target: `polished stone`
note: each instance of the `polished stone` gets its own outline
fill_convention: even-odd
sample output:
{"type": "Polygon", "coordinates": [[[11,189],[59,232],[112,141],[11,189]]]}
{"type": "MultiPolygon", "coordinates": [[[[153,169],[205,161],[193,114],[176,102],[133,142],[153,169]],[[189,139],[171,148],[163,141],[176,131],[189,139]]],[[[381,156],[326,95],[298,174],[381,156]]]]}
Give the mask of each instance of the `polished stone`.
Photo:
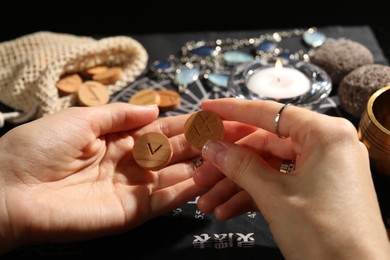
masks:
{"type": "Polygon", "coordinates": [[[213,74],[208,74],[208,78],[207,76],[208,81],[214,85],[214,86],[223,87],[227,88],[228,84],[228,75],[224,74],[216,73],[211,73],[213,74]]]}
{"type": "Polygon", "coordinates": [[[325,34],[321,32],[317,31],[312,32],[308,31],[303,34],[303,38],[304,42],[310,46],[315,47],[315,48],[320,46],[325,42],[326,38],[325,34]]]}
{"type": "Polygon", "coordinates": [[[278,45],[274,42],[270,40],[266,40],[264,41],[255,47],[256,52],[270,52],[274,50],[277,46],[278,45]]]}
{"type": "Polygon", "coordinates": [[[159,72],[171,72],[174,68],[171,62],[167,60],[160,60],[155,62],[154,62],[152,66],[152,69],[159,72]]]}
{"type": "Polygon", "coordinates": [[[199,47],[198,47],[191,50],[190,52],[195,55],[203,57],[212,56],[214,56],[215,48],[210,46],[205,46],[207,45],[199,47]]]}
{"type": "Polygon", "coordinates": [[[293,55],[292,53],[288,51],[285,51],[281,53],[276,56],[276,59],[281,59],[284,65],[285,64],[289,64],[291,61],[291,55],[293,55]]]}
{"type": "Polygon", "coordinates": [[[184,67],[179,69],[178,69],[175,76],[175,81],[179,84],[185,87],[197,80],[199,76],[199,69],[195,68],[192,68],[184,67]]]}
{"type": "Polygon", "coordinates": [[[254,59],[252,55],[239,51],[229,51],[222,54],[223,58],[227,64],[234,65],[242,63],[251,61],[254,59]]]}

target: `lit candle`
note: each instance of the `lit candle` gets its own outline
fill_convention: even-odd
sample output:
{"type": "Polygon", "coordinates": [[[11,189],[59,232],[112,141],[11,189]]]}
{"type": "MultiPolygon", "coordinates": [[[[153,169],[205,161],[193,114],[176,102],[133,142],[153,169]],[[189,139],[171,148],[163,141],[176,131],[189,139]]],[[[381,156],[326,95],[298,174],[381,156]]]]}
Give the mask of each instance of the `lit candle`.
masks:
{"type": "Polygon", "coordinates": [[[254,73],[249,79],[247,83],[247,87],[254,93],[260,96],[265,97],[276,99],[283,99],[292,98],[303,95],[310,90],[311,86],[310,80],[300,71],[291,67],[283,67],[281,60],[278,59],[275,64],[275,66],[270,67],[266,67],[254,72],[254,73]]]}

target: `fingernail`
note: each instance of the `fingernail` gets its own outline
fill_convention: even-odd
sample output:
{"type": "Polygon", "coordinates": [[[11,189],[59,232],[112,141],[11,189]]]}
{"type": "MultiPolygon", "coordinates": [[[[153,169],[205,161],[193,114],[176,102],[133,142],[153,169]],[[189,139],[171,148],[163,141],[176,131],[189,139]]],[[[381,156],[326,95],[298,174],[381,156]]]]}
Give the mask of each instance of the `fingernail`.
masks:
{"type": "Polygon", "coordinates": [[[135,108],[139,111],[152,111],[157,109],[157,105],[156,104],[153,104],[149,105],[136,105],[135,108]]]}
{"type": "Polygon", "coordinates": [[[208,140],[205,144],[202,149],[202,154],[205,159],[210,162],[217,166],[223,165],[226,160],[227,155],[228,151],[228,147],[224,144],[222,142],[213,140],[208,140]]]}
{"type": "Polygon", "coordinates": [[[157,106],[157,104],[150,104],[146,105],[142,105],[141,107],[142,107],[146,109],[155,109],[157,106]]]}

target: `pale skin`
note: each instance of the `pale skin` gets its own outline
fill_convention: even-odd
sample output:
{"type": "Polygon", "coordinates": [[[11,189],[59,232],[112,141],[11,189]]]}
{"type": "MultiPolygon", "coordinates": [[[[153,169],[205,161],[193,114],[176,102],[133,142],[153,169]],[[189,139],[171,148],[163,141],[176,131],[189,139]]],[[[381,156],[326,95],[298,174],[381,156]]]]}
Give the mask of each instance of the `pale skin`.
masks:
{"type": "MultiPolygon", "coordinates": [[[[76,241],[125,232],[144,223],[148,220],[181,206],[206,191],[203,187],[196,186],[191,176],[195,170],[191,162],[195,158],[200,156],[201,151],[193,147],[186,140],[183,133],[184,124],[189,115],[157,119],[159,112],[158,106],[138,106],[125,103],[116,103],[88,108],[82,107],[74,107],[14,128],[0,138],[0,255],[20,246],[38,243],[76,241]],[[166,135],[172,145],[173,155],[167,167],[154,171],[144,170],[135,163],[132,154],[134,140],[141,135],[155,130],[166,135]]],[[[228,141],[234,142],[252,132],[255,128],[235,123],[226,123],[226,137],[228,141]]]]}
{"type": "Polygon", "coordinates": [[[4,253],[21,245],[46,242],[58,242],[80,240],[123,232],[139,225],[152,218],[182,205],[199,194],[203,190],[195,185],[191,177],[194,170],[189,160],[200,153],[185,142],[179,122],[184,123],[184,119],[173,121],[155,121],[159,112],[157,106],[142,107],[121,103],[98,107],[84,108],[71,108],[18,127],[10,131],[0,139],[0,252],[4,253]],[[150,124],[149,129],[162,132],[169,137],[173,147],[173,157],[169,165],[158,171],[148,171],[141,168],[134,162],[131,152],[134,140],[142,131],[142,126],[150,124]],[[177,127],[169,127],[175,123],[177,127]]]}
{"type": "Polygon", "coordinates": [[[288,107],[283,111],[279,124],[279,131],[286,139],[280,138],[274,134],[274,120],[282,104],[271,101],[247,101],[236,99],[221,99],[204,101],[201,109],[213,111],[226,121],[237,121],[257,127],[259,129],[234,143],[227,141],[209,141],[203,148],[202,153],[207,163],[196,171],[193,177],[196,184],[210,189],[198,199],[198,206],[202,211],[215,214],[218,219],[225,220],[249,210],[259,209],[269,223],[272,234],[286,259],[390,259],[390,245],[382,218],[370,171],[368,154],[365,146],[359,141],[355,127],[345,119],[327,116],[306,109],[293,106],[288,107]],[[291,174],[280,173],[279,168],[282,159],[296,159],[296,170],[291,174]],[[214,166],[221,171],[212,170],[214,166]]]}
{"type": "Polygon", "coordinates": [[[142,107],[121,103],[89,108],[71,108],[21,126],[10,131],[0,139],[0,253],[5,253],[18,246],[35,243],[74,241],[124,232],[139,225],[152,218],[182,205],[196,196],[203,194],[199,201],[199,208],[206,212],[214,212],[217,218],[224,220],[249,210],[259,209],[269,221],[274,236],[280,248],[287,259],[353,258],[384,259],[389,255],[389,246],[370,174],[366,149],[356,138],[354,129],[346,120],[328,117],[290,106],[284,113],[280,125],[281,133],[292,138],[280,139],[272,133],[274,116],[282,104],[270,102],[248,103],[237,100],[227,100],[205,101],[201,108],[216,112],[224,119],[225,133],[223,147],[210,143],[202,150],[207,162],[195,172],[190,162],[202,152],[190,146],[183,134],[183,127],[188,115],[157,119],[158,108],[154,106],[142,107]],[[168,136],[173,148],[173,157],[169,165],[159,171],[144,171],[132,159],[131,150],[135,139],[142,134],[151,131],[159,131],[168,136]],[[282,158],[288,159],[297,158],[297,169],[292,176],[280,174],[278,170],[282,158]]]}

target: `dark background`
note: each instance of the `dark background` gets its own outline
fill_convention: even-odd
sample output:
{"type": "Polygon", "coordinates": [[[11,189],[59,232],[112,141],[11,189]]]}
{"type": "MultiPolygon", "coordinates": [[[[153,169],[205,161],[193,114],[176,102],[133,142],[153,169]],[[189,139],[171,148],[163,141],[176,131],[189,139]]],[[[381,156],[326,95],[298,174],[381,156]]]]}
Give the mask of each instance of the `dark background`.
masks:
{"type": "Polygon", "coordinates": [[[37,1],[9,1],[2,4],[0,16],[0,41],[7,40],[36,31],[45,30],[70,33],[78,35],[106,36],[122,34],[127,35],[156,33],[167,32],[165,33],[203,31],[221,31],[271,29],[304,28],[314,26],[318,27],[333,25],[370,25],[386,57],[390,57],[390,29],[387,9],[384,5],[385,1],[376,0],[343,2],[319,1],[313,0],[309,1],[263,0],[252,1],[248,0],[218,2],[209,0],[187,1],[138,1],[111,1],[88,2],[78,1],[53,1],[44,4],[37,1]]]}

